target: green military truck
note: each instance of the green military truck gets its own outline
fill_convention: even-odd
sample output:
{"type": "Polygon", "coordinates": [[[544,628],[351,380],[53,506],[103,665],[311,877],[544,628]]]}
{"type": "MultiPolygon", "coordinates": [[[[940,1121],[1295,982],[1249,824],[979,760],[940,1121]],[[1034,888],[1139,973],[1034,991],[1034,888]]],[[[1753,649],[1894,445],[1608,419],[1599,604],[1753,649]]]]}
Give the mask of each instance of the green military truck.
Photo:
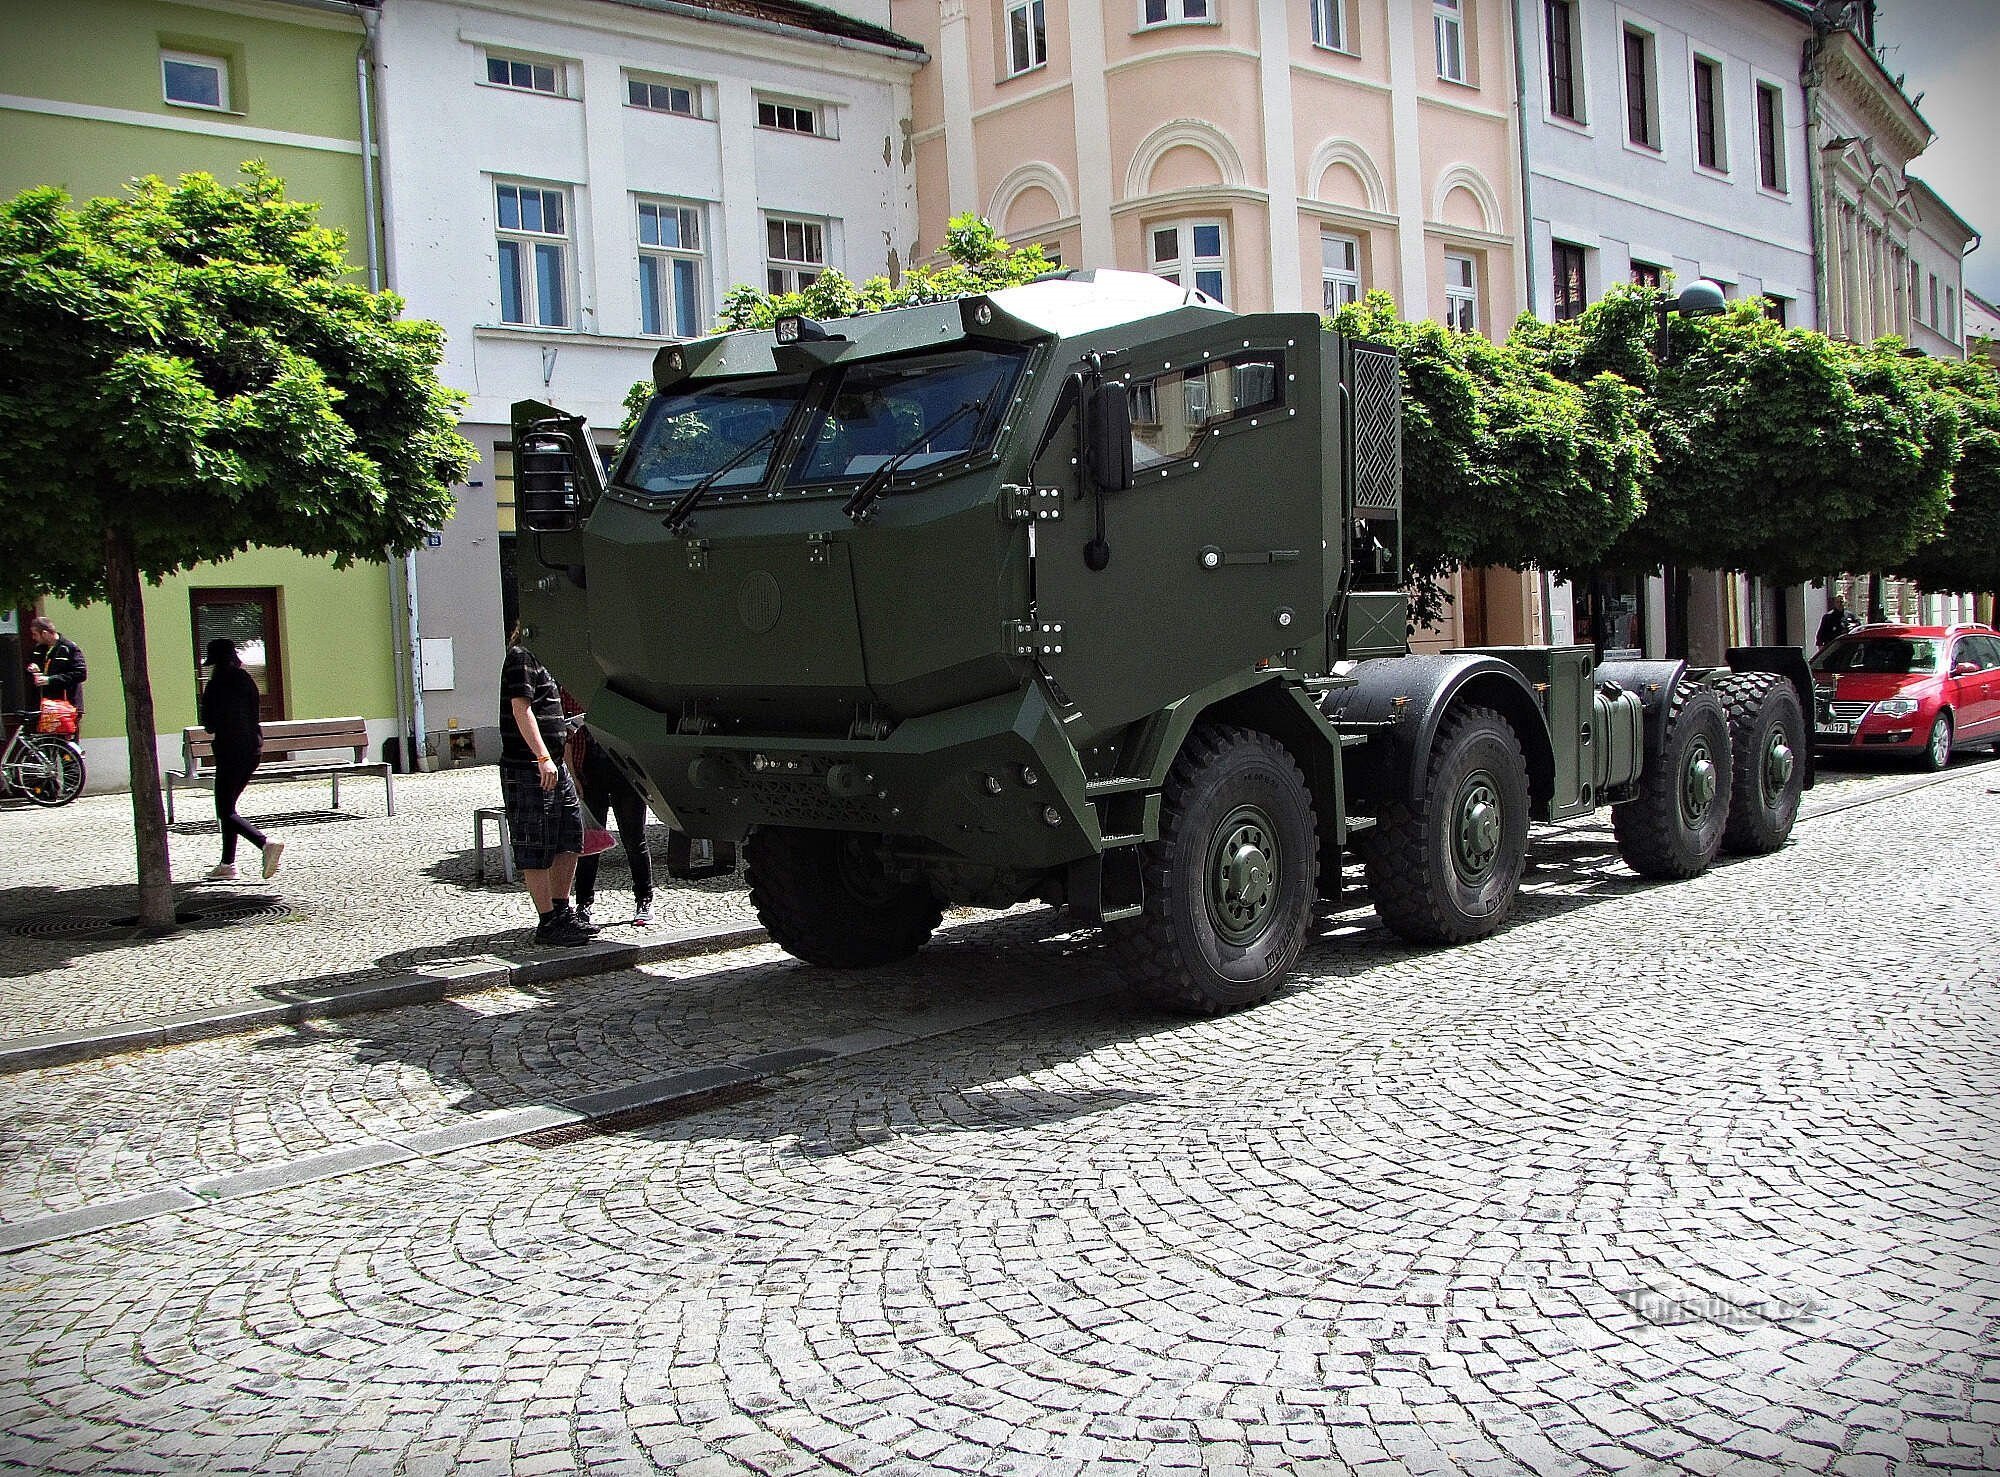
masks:
{"type": "Polygon", "coordinates": [[[1238,314],[1151,276],[1073,271],[979,297],[668,345],[655,358],[656,391],[606,485],[582,422],[536,401],[515,407],[522,609],[531,645],[587,706],[589,724],[662,815],[694,837],[744,843],[752,901],[774,940],[803,961],[842,968],[883,964],[919,950],[951,904],[1000,908],[1039,898],[1101,928],[1133,986],[1163,1007],[1209,1014],[1267,998],[1299,959],[1320,903],[1342,904],[1342,858],[1360,858],[1373,907],[1403,939],[1448,944],[1487,935],[1509,915],[1525,868],[1528,828],[1610,807],[1622,857],[1646,877],[1693,877],[1724,848],[1762,853],[1785,842],[1810,775],[1810,673],[1795,649],[1732,650],[1729,670],[1694,671],[1677,661],[1596,663],[1586,646],[1409,651],[1403,574],[1399,366],[1392,351],[1327,332],[1312,314],[1238,314]]]}

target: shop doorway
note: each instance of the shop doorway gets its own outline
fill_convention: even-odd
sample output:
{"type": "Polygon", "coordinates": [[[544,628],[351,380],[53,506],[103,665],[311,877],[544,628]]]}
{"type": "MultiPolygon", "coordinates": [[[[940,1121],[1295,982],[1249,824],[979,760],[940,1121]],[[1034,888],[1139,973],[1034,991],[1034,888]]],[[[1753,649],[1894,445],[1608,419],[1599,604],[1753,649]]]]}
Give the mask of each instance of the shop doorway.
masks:
{"type": "Polygon", "coordinates": [[[223,636],[235,642],[243,664],[257,684],[261,695],[260,719],[267,722],[285,719],[288,712],[280,638],[278,592],[274,587],[191,590],[190,595],[197,690],[206,673],[199,666],[210,640],[223,636]]]}
{"type": "Polygon", "coordinates": [[[1643,658],[1646,645],[1646,591],[1644,578],[1640,575],[1599,573],[1573,584],[1573,628],[1578,642],[1588,641],[1595,649],[1598,660],[1630,660],[1643,658]]]}

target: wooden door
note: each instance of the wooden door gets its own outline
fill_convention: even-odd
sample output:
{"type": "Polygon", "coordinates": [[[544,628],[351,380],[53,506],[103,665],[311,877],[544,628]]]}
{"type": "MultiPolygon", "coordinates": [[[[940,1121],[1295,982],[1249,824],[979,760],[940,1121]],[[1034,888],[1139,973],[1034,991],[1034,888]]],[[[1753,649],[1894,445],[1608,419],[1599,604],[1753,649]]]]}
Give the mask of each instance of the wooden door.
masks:
{"type": "Polygon", "coordinates": [[[199,589],[190,592],[194,654],[199,681],[207,675],[199,666],[210,640],[224,636],[235,642],[244,666],[256,682],[261,695],[260,720],[267,722],[285,719],[287,712],[277,590],[270,587],[199,589]]]}

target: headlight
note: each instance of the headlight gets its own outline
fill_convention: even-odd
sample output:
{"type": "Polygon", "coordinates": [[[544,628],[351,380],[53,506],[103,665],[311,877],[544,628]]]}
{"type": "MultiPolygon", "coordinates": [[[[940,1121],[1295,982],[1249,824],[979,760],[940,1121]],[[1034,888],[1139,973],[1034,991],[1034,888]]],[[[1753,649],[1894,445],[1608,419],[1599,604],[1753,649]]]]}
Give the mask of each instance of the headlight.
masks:
{"type": "Polygon", "coordinates": [[[1874,705],[1873,714],[1878,717],[1892,719],[1910,717],[1918,711],[1920,704],[1918,700],[1913,698],[1900,697],[1879,701],[1874,705]]]}

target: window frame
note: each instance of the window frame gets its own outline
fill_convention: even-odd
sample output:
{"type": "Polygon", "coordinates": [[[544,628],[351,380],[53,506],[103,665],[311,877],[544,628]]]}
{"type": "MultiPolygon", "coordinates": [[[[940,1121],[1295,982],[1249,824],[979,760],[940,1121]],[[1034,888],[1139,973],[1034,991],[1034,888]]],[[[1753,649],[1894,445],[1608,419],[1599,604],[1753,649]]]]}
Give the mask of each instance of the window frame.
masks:
{"type": "Polygon", "coordinates": [[[640,194],[633,197],[636,269],[641,314],[639,328],[640,336],[684,339],[701,336],[703,318],[709,315],[708,288],[710,274],[707,257],[708,222],[706,209],[701,202],[681,198],[640,194]],[[686,236],[685,218],[692,217],[696,240],[694,248],[644,241],[646,212],[656,212],[675,211],[677,235],[686,236]],[[695,275],[692,325],[684,329],[681,324],[683,302],[680,277],[672,264],[692,261],[695,275]],[[646,268],[649,259],[663,263],[655,289],[649,293],[646,268]],[[646,327],[649,309],[657,315],[657,327],[646,327]]]}
{"type": "Polygon", "coordinates": [[[1136,477],[1167,476],[1181,466],[1193,464],[1212,436],[1255,427],[1267,417],[1277,418],[1287,409],[1293,381],[1287,350],[1280,347],[1259,348],[1253,344],[1124,382],[1134,431],[1134,468],[1136,477]],[[1213,416],[1207,380],[1218,371],[1229,371],[1233,391],[1235,371],[1246,363],[1269,364],[1272,369],[1272,398],[1248,406],[1233,403],[1227,415],[1213,416]],[[1178,403],[1193,421],[1191,409],[1196,397],[1188,392],[1200,381],[1202,407],[1199,426],[1190,430],[1185,444],[1167,456],[1138,441],[1137,430],[1164,425],[1159,412],[1162,403],[1178,403]],[[1171,385],[1164,397],[1160,391],[1171,385]]]}
{"type": "Polygon", "coordinates": [[[1570,321],[1582,314],[1589,302],[1588,279],[1588,249],[1579,244],[1558,239],[1551,243],[1552,287],[1551,309],[1557,322],[1570,321]]]}
{"type": "Polygon", "coordinates": [[[766,211],[763,216],[765,227],[764,267],[766,276],[766,291],[775,294],[802,291],[832,266],[830,249],[831,221],[827,218],[766,211]],[[771,229],[774,225],[782,229],[793,226],[801,227],[801,251],[809,249],[814,232],[818,233],[820,254],[817,262],[803,255],[797,258],[774,256],[771,251],[771,229]],[[799,273],[810,269],[812,276],[800,282],[799,273]],[[773,284],[773,276],[783,277],[783,285],[773,284]]]}
{"type": "Polygon", "coordinates": [[[814,100],[759,92],[753,95],[757,118],[755,126],[760,130],[784,134],[791,137],[807,137],[833,139],[838,137],[833,105],[814,100]],[[786,126],[778,117],[785,110],[798,114],[809,114],[812,127],[805,129],[786,126]],[[765,109],[771,109],[774,121],[765,122],[765,109]]]}
{"type": "Polygon", "coordinates": [[[575,240],[570,228],[575,218],[569,187],[492,175],[493,225],[500,285],[498,322],[506,327],[565,332],[576,332],[575,240]],[[536,191],[542,216],[546,221],[549,198],[558,200],[564,228],[556,232],[519,225],[522,215],[519,192],[536,191]],[[554,248],[559,254],[558,288],[561,317],[553,322],[545,318],[546,307],[541,270],[542,250],[554,248]],[[509,242],[529,249],[516,254],[516,295],[523,317],[507,318],[507,246],[509,242]],[[516,190],[515,226],[503,224],[501,191],[516,190]]]}
{"type": "Polygon", "coordinates": [[[1658,43],[1656,33],[1626,21],[1621,32],[1620,53],[1621,86],[1625,112],[1624,143],[1626,147],[1655,156],[1662,156],[1661,129],[1658,102],[1658,43]],[[1634,77],[1634,44],[1639,48],[1637,86],[1634,77]],[[1635,136],[1635,123],[1641,132],[1635,136]]]}
{"type": "Polygon", "coordinates": [[[1786,114],[1784,86],[1777,82],[1755,77],[1755,119],[1759,165],[1758,181],[1760,189],[1778,195],[1790,195],[1789,167],[1785,146],[1786,114]]]}
{"type": "Polygon", "coordinates": [[[1047,68],[1047,0],[1003,0],[1001,48],[1005,69],[1002,80],[1010,80],[1047,68]],[[1028,59],[1018,65],[1014,47],[1014,23],[1017,16],[1025,18],[1022,38],[1028,49],[1028,59]]]}
{"type": "Polygon", "coordinates": [[[1179,286],[1206,293],[1226,305],[1231,282],[1229,228],[1226,218],[1201,216],[1172,218],[1146,223],[1145,240],[1149,272],[1179,286]],[[1196,231],[1212,227],[1218,231],[1218,251],[1212,255],[1201,253],[1196,246],[1196,231]],[[1158,235],[1168,229],[1176,233],[1176,257],[1169,259],[1158,256],[1158,235]],[[1209,273],[1219,275],[1220,292],[1212,293],[1200,285],[1201,275],[1209,273]],[[1170,277],[1160,269],[1164,266],[1172,268],[1178,275],[1170,277]]]}
{"type": "Polygon", "coordinates": [[[1691,120],[1696,168],[1724,175],[1730,174],[1725,66],[1720,59],[1702,52],[1693,52],[1690,57],[1690,90],[1691,120]],[[1703,159],[1704,128],[1702,86],[1704,75],[1708,80],[1708,93],[1706,129],[1710,158],[1703,159]]]}
{"type": "Polygon", "coordinates": [[[158,53],[163,104],[172,107],[226,114],[239,111],[233,106],[232,68],[230,58],[223,55],[192,51],[179,48],[162,47],[158,53]],[[211,103],[173,97],[169,91],[167,68],[170,64],[202,68],[213,72],[217,79],[217,102],[211,103]]]}
{"type": "Polygon", "coordinates": [[[1347,11],[1347,0],[1309,0],[1309,30],[1312,44],[1315,48],[1351,56],[1358,54],[1351,41],[1350,20],[1347,11]]]}
{"type": "Polygon", "coordinates": [[[1630,259],[1628,266],[1628,278],[1632,285],[1663,291],[1667,269],[1659,264],[1638,259],[1630,259]]]}
{"type": "Polygon", "coordinates": [[[1353,234],[1324,227],[1320,230],[1321,255],[1322,315],[1330,315],[1349,302],[1358,303],[1366,294],[1367,290],[1363,268],[1362,236],[1358,233],[1353,234]],[[1326,248],[1330,242],[1339,242],[1351,247],[1354,265],[1351,269],[1332,267],[1326,263],[1326,248]],[[1338,284],[1352,286],[1353,296],[1344,302],[1331,305],[1327,303],[1328,289],[1338,284]]]}
{"type": "Polygon", "coordinates": [[[1548,116],[1556,121],[1579,126],[1588,126],[1587,96],[1583,69],[1584,52],[1581,42],[1581,7],[1577,0],[1543,0],[1544,59],[1547,78],[1544,100],[1548,116]],[[1559,11],[1564,17],[1563,64],[1566,75],[1558,82],[1556,29],[1551,20],[1559,11]],[[1558,99],[1558,85],[1567,88],[1567,109],[1558,99]]]}
{"type": "Polygon", "coordinates": [[[1152,30],[1167,27],[1189,25],[1218,25],[1220,21],[1217,11],[1221,0],[1156,0],[1162,11],[1162,18],[1155,19],[1148,15],[1148,7],[1155,0],[1138,0],[1137,7],[1138,22],[1136,30],[1152,30]],[[1190,15],[1188,9],[1195,6],[1200,7],[1200,14],[1190,15]]]}
{"type": "Polygon", "coordinates": [[[1444,286],[1444,296],[1446,308],[1445,325],[1467,332],[1480,332],[1480,259],[1474,252],[1449,250],[1445,252],[1446,272],[1444,286]],[[1459,285],[1451,280],[1455,263],[1465,263],[1469,283],[1459,285]],[[1462,326],[1458,321],[1460,314],[1456,305],[1463,305],[1466,322],[1462,326]]]}
{"type": "Polygon", "coordinates": [[[1764,317],[1781,327],[1790,328],[1790,299],[1769,292],[1762,294],[1764,305],[1764,317]]]}
{"type": "Polygon", "coordinates": [[[1439,80],[1459,85],[1472,86],[1470,60],[1466,42],[1468,0],[1432,0],[1433,33],[1436,74],[1439,80]],[[1447,70],[1446,36],[1451,35],[1456,71],[1447,70]]]}
{"type": "Polygon", "coordinates": [[[622,73],[625,84],[624,107],[656,115],[706,120],[709,116],[703,84],[693,79],[657,73],[651,73],[627,69],[622,73]],[[670,107],[655,107],[650,101],[643,103],[634,101],[632,94],[634,87],[666,90],[670,95],[676,91],[687,93],[690,103],[689,111],[684,111],[670,107]]]}
{"type": "Polygon", "coordinates": [[[479,49],[484,69],[478,85],[524,95],[558,98],[570,98],[569,63],[562,58],[504,47],[483,46],[479,49]],[[497,61],[511,66],[524,66],[531,69],[531,85],[524,86],[510,81],[497,81],[492,76],[492,65],[497,61]],[[532,68],[547,67],[552,75],[552,88],[545,89],[532,85],[532,68]]]}

